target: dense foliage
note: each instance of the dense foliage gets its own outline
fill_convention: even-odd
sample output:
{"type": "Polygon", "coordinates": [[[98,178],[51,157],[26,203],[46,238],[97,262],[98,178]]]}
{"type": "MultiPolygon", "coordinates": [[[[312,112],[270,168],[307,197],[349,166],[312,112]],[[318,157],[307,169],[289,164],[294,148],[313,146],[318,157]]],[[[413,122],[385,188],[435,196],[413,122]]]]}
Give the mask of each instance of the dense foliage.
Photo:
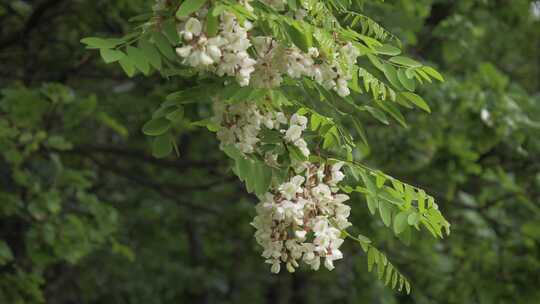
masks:
{"type": "MultiPolygon", "coordinates": [[[[0,5],[1,100],[0,105],[0,197],[0,303],[173,303],[177,302],[214,303],[332,303],[337,302],[414,303],[533,303],[539,298],[540,240],[538,115],[540,111],[540,16],[536,1],[331,1],[308,12],[307,20],[276,12],[316,1],[288,1],[284,8],[253,1],[254,14],[225,1],[212,1],[213,10],[234,12],[234,18],[252,20],[258,33],[275,37],[280,44],[297,46],[299,57],[315,45],[327,56],[349,40],[359,50],[359,69],[345,77],[350,90],[319,84],[315,78],[288,73],[279,88],[245,86],[245,79],[232,75],[225,89],[213,70],[193,74],[198,62],[185,62],[172,51],[182,40],[166,27],[186,11],[166,8],[177,1],[163,1],[160,8],[147,1],[78,1],[46,0],[34,2],[9,1],[0,5]],[[303,267],[293,274],[270,275],[254,239],[251,223],[258,199],[244,190],[245,185],[259,195],[287,180],[279,169],[308,156],[294,140],[277,141],[271,131],[261,138],[274,151],[286,148],[277,161],[282,165],[266,173],[262,155],[244,163],[249,150],[239,151],[221,143],[206,129],[217,130],[210,101],[217,96],[231,103],[264,100],[270,93],[274,108],[290,118],[295,114],[309,118],[305,143],[311,148],[309,162],[335,164],[345,160],[347,177],[339,192],[350,192],[350,236],[358,241],[343,244],[343,260],[335,262],[335,270],[313,272],[303,267]],[[452,225],[452,234],[442,241],[414,228],[423,188],[428,203],[432,197],[452,225]],[[383,287],[402,273],[414,288],[410,296],[383,287]],[[98,51],[86,50],[79,42],[83,37],[94,36],[126,38],[81,40],[98,51]],[[437,66],[444,76],[444,83],[431,83],[428,79],[442,77],[428,66],[437,66]],[[331,25],[338,38],[323,36],[331,25]],[[101,63],[120,61],[120,66],[101,63]],[[270,175],[268,183],[257,182],[270,175]],[[375,274],[367,273],[377,263],[375,274]],[[237,182],[237,173],[246,183],[237,182]]],[[[438,234],[444,223],[428,219],[423,228],[438,234]]],[[[277,61],[287,58],[279,53],[277,61]]]]}

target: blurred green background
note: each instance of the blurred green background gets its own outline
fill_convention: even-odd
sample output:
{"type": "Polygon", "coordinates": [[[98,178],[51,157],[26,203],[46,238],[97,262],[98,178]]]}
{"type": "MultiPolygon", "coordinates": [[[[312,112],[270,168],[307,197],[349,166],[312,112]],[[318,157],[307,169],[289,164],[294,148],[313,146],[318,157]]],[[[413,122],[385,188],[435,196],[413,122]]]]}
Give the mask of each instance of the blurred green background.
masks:
{"type": "MultiPolygon", "coordinates": [[[[371,145],[362,147],[363,161],[409,183],[422,187],[437,198],[440,207],[452,225],[452,235],[441,242],[419,233],[409,247],[397,240],[378,218],[372,218],[362,197],[352,198],[352,221],[365,235],[369,235],[410,280],[414,290],[409,297],[387,289],[366,268],[366,258],[355,244],[344,244],[345,259],[332,271],[271,274],[252,236],[254,231],[250,225],[256,201],[229,170],[230,163],[220,150],[213,133],[187,126],[178,129],[181,157],[152,158],[149,140],[139,131],[166,94],[190,84],[189,78],[165,80],[159,76],[127,78],[118,66],[106,66],[95,52],[86,51],[79,41],[83,36],[118,36],[130,30],[128,19],[151,6],[151,0],[0,0],[0,304],[37,303],[351,303],[540,303],[540,1],[510,0],[407,0],[367,1],[366,13],[401,38],[409,54],[438,67],[446,78],[446,83],[429,85],[420,92],[430,104],[433,114],[407,111],[408,130],[394,123],[388,128],[366,116],[366,129],[371,145]]],[[[187,116],[210,111],[203,104],[190,110],[187,116]]]]}

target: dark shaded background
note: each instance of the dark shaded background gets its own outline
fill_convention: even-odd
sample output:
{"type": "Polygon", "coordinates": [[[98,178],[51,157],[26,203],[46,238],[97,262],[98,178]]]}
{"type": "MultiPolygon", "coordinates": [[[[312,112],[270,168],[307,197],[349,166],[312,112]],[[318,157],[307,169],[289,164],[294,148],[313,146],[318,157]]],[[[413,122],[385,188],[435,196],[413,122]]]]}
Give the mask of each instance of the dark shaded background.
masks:
{"type": "MultiPolygon", "coordinates": [[[[452,225],[452,235],[443,241],[432,240],[428,234],[418,234],[410,246],[403,245],[377,218],[371,218],[362,198],[354,196],[352,221],[363,234],[371,236],[414,285],[411,297],[392,292],[367,271],[366,258],[355,244],[344,244],[345,258],[333,272],[303,270],[293,274],[271,275],[252,236],[251,220],[255,201],[233,175],[212,133],[186,125],[178,130],[181,156],[158,160],[151,156],[149,143],[139,130],[165,95],[190,83],[190,79],[164,80],[158,75],[128,79],[118,66],[104,66],[96,52],[85,50],[78,40],[87,36],[119,36],[130,29],[127,19],[148,8],[149,0],[43,0],[39,1],[1,0],[0,5],[0,177],[0,303],[472,303],[540,303],[540,121],[540,3],[532,1],[474,0],[368,1],[365,12],[397,35],[413,56],[439,67],[447,82],[428,86],[422,91],[434,114],[407,111],[408,130],[396,124],[386,127],[366,116],[367,133],[371,146],[360,149],[365,162],[433,194],[452,225]]],[[[203,105],[189,109],[187,116],[210,111],[203,105]]]]}

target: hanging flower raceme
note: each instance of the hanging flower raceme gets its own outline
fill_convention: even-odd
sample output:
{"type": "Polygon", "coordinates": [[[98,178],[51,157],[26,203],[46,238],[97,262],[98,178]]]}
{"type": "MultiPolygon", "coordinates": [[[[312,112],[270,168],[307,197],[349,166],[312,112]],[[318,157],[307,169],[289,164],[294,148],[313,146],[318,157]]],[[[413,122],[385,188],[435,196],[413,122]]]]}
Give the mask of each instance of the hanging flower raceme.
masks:
{"type": "Polygon", "coordinates": [[[328,270],[334,269],[334,261],[342,258],[343,254],[339,249],[343,241],[341,231],[351,225],[348,219],[350,212],[350,207],[343,203],[349,199],[347,195],[339,193],[337,185],[344,177],[340,170],[343,163],[338,163],[331,165],[318,164],[306,162],[303,171],[278,187],[270,190],[256,207],[257,215],[251,224],[257,229],[255,234],[256,240],[264,249],[262,255],[271,266],[271,271],[275,273],[280,272],[282,262],[289,272],[294,272],[301,262],[309,266],[314,270],[318,270],[322,261],[328,270]]]}
{"type": "MultiPolygon", "coordinates": [[[[271,187],[257,207],[257,214],[252,224],[257,230],[255,234],[256,240],[264,249],[262,256],[272,265],[271,270],[276,273],[280,271],[281,263],[285,263],[287,269],[292,272],[303,262],[315,270],[319,269],[321,262],[330,270],[334,269],[333,261],[341,259],[342,254],[339,248],[343,242],[341,231],[351,225],[348,220],[350,209],[344,202],[350,198],[346,195],[339,193],[338,183],[343,180],[344,175],[341,171],[342,163],[330,165],[305,162],[294,165],[296,174],[287,181],[276,187],[271,187]]],[[[262,128],[279,131],[283,135],[284,143],[296,145],[306,158],[311,154],[307,143],[302,136],[309,120],[304,115],[294,114],[289,118],[282,112],[263,109],[253,102],[244,102],[229,104],[217,100],[214,104],[214,122],[220,126],[217,132],[217,136],[221,143],[221,147],[232,145],[245,154],[259,153],[260,136],[262,128]]],[[[267,163],[276,163],[278,155],[264,155],[267,163]]]]}

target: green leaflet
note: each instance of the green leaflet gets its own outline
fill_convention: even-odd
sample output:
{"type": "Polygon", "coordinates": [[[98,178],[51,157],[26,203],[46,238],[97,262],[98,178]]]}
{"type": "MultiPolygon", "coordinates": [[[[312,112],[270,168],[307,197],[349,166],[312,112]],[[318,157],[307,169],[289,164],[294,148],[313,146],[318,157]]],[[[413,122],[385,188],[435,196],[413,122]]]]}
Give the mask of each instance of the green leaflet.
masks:
{"type": "Polygon", "coordinates": [[[401,50],[398,48],[388,44],[383,44],[383,45],[375,47],[376,52],[379,54],[392,56],[396,56],[400,54],[401,54],[401,50]]]}
{"type": "Polygon", "coordinates": [[[163,158],[167,156],[171,153],[173,149],[173,144],[172,146],[170,135],[166,133],[156,137],[153,139],[152,148],[152,155],[157,158],[163,158]]]}
{"type": "Polygon", "coordinates": [[[394,232],[397,234],[399,234],[403,232],[407,226],[408,216],[409,215],[408,213],[404,211],[405,212],[401,212],[396,215],[393,228],[394,228],[394,232]]]}
{"type": "Polygon", "coordinates": [[[175,54],[170,43],[167,39],[162,33],[158,32],[153,32],[152,35],[153,41],[159,50],[167,59],[172,60],[175,58],[175,54]]]}
{"type": "Polygon", "coordinates": [[[391,62],[408,67],[420,67],[423,65],[417,61],[407,57],[403,56],[396,56],[389,59],[390,61],[391,62]]]}
{"type": "Polygon", "coordinates": [[[129,59],[138,70],[140,70],[143,74],[148,75],[150,71],[150,66],[147,58],[141,49],[136,48],[128,45],[127,50],[127,54],[129,58],[129,59]]]}
{"type": "Polygon", "coordinates": [[[143,126],[142,130],[144,134],[151,136],[156,136],[164,134],[170,127],[170,122],[166,118],[160,117],[161,118],[156,118],[149,121],[143,126]]]}
{"type": "Polygon", "coordinates": [[[424,100],[422,97],[416,94],[409,92],[401,92],[400,95],[404,97],[408,100],[410,101],[418,107],[425,111],[429,113],[431,113],[431,110],[429,106],[424,100]]]}
{"type": "Polygon", "coordinates": [[[123,52],[116,50],[103,48],[101,49],[100,50],[100,54],[102,58],[105,63],[110,63],[115,62],[125,57],[125,54],[123,52]]]}
{"type": "Polygon", "coordinates": [[[207,1],[208,0],[185,0],[180,6],[177,11],[176,13],[176,17],[179,18],[187,16],[195,12],[201,8],[207,1]]]}
{"type": "Polygon", "coordinates": [[[104,38],[93,37],[89,37],[87,38],[81,39],[81,43],[86,44],[88,49],[92,49],[113,48],[122,43],[122,40],[118,39],[104,38]]]}
{"type": "Polygon", "coordinates": [[[147,40],[145,39],[141,39],[139,43],[139,47],[142,51],[145,57],[148,61],[155,69],[160,70],[162,66],[161,56],[156,47],[147,40]]]}

